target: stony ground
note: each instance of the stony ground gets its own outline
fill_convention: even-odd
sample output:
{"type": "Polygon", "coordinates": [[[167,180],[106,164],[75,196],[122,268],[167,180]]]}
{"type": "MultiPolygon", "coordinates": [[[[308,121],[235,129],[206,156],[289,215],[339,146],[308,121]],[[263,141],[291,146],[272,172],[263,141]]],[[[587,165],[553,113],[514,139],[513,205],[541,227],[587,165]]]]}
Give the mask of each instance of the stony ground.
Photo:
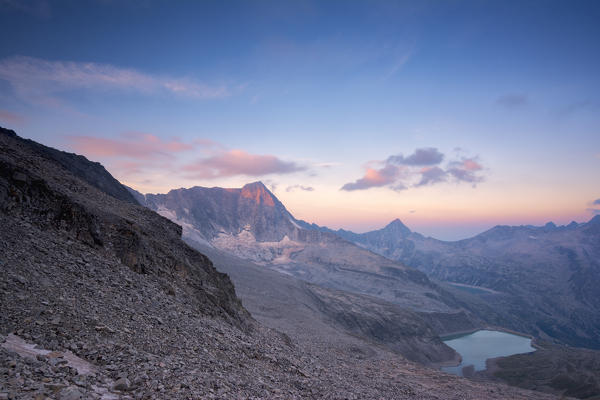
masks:
{"type": "Polygon", "coordinates": [[[227,276],[216,271],[208,259],[190,248],[180,240],[181,229],[147,209],[110,197],[14,137],[0,132],[0,399],[211,399],[315,399],[542,399],[554,397],[497,384],[476,383],[420,366],[375,346],[369,351],[360,351],[344,342],[324,341],[311,335],[292,338],[257,323],[241,305],[227,276]]]}
{"type": "Polygon", "coordinates": [[[154,278],[138,274],[108,255],[95,253],[86,246],[54,232],[42,232],[30,224],[3,217],[0,221],[2,228],[1,252],[2,256],[0,290],[2,342],[12,333],[29,343],[53,352],[46,356],[23,357],[3,347],[0,351],[0,398],[55,398],[62,399],[127,397],[136,398],[327,398],[343,399],[388,398],[442,399],[511,398],[552,398],[532,392],[526,392],[500,385],[481,385],[421,367],[381,350],[369,355],[315,341],[314,345],[289,341],[287,337],[259,326],[245,330],[219,319],[195,314],[184,293],[172,293],[154,278]],[[94,366],[89,375],[80,374],[63,359],[68,351],[94,366]]]}

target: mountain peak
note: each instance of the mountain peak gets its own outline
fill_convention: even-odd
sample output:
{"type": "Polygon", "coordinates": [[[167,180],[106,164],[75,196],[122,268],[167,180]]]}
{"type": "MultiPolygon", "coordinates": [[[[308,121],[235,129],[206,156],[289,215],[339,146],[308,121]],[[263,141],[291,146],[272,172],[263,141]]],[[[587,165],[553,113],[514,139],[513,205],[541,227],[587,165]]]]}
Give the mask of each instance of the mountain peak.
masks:
{"type": "Polygon", "coordinates": [[[267,187],[261,182],[263,181],[257,181],[249,183],[248,183],[243,186],[242,189],[253,190],[261,190],[268,191],[267,187]]]}
{"type": "Polygon", "coordinates": [[[600,224],[600,214],[596,215],[587,222],[589,224],[600,224]]]}
{"type": "Polygon", "coordinates": [[[383,230],[397,232],[407,235],[411,233],[411,231],[400,219],[396,218],[391,222],[383,228],[383,230]]]}
{"type": "Polygon", "coordinates": [[[0,127],[0,133],[4,134],[10,137],[17,137],[17,136],[16,132],[10,129],[5,129],[7,128],[0,127]]]}
{"type": "Polygon", "coordinates": [[[544,225],[544,228],[552,230],[553,229],[557,228],[556,224],[552,222],[549,222],[544,225]]]}
{"type": "Polygon", "coordinates": [[[253,200],[257,204],[261,204],[272,207],[275,206],[275,199],[273,195],[261,181],[250,183],[243,186],[241,190],[241,196],[245,198],[253,200]]]}

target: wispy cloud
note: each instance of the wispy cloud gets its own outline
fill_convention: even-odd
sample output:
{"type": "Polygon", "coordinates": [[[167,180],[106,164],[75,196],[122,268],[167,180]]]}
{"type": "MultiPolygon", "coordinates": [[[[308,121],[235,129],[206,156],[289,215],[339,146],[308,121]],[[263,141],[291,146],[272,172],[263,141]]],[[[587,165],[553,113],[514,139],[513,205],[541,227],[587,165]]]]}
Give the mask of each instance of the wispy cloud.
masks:
{"type": "Polygon", "coordinates": [[[561,117],[567,117],[581,111],[585,110],[589,110],[594,108],[594,103],[587,99],[585,100],[581,100],[570,103],[563,107],[558,110],[558,115],[561,117]]]}
{"type": "Polygon", "coordinates": [[[5,110],[0,110],[0,121],[3,123],[17,124],[17,125],[21,124],[25,122],[25,118],[21,115],[5,110]]]}
{"type": "Polygon", "coordinates": [[[501,96],[496,99],[496,104],[500,105],[507,108],[516,108],[521,107],[527,105],[529,101],[527,95],[520,93],[511,93],[501,96]]]}
{"type": "Polygon", "coordinates": [[[380,161],[381,168],[376,168],[371,165],[367,167],[365,175],[356,181],[348,183],[342,186],[341,190],[349,191],[369,189],[373,187],[387,187],[393,190],[398,191],[446,182],[469,183],[474,186],[484,180],[483,168],[477,157],[463,157],[450,161],[444,167],[440,166],[445,157],[438,149],[431,147],[414,150],[415,152],[405,157],[401,154],[389,156],[385,161],[380,161]]]}
{"type": "Polygon", "coordinates": [[[127,91],[144,94],[168,94],[198,99],[211,99],[229,96],[229,89],[224,86],[213,86],[188,78],[176,78],[153,75],[129,68],[122,68],[112,65],[87,62],[59,61],[51,61],[30,57],[16,56],[0,60],[0,79],[8,82],[14,91],[15,95],[23,100],[34,103],[47,103],[58,102],[62,94],[66,91],[79,89],[108,91],[112,90],[127,91]]]}
{"type": "Polygon", "coordinates": [[[595,200],[591,203],[594,205],[600,205],[600,198],[595,200]]]}
{"type": "Polygon", "coordinates": [[[313,187],[309,186],[305,186],[298,184],[290,186],[289,185],[286,189],[286,192],[291,192],[295,190],[298,190],[307,191],[311,192],[315,190],[313,187]]]}
{"type": "Polygon", "coordinates": [[[331,168],[336,167],[342,165],[342,163],[336,162],[322,162],[318,163],[314,163],[313,165],[314,167],[325,168],[331,168]]]}
{"type": "Polygon", "coordinates": [[[390,69],[384,77],[384,81],[390,78],[400,71],[409,60],[410,60],[412,54],[411,50],[400,55],[394,63],[390,69]]]}
{"type": "Polygon", "coordinates": [[[211,179],[235,176],[250,176],[254,177],[272,174],[286,174],[301,171],[307,168],[294,162],[284,161],[273,155],[261,155],[251,154],[242,150],[230,150],[213,156],[201,159],[191,164],[184,166],[183,170],[187,172],[190,178],[201,179],[211,179]]]}

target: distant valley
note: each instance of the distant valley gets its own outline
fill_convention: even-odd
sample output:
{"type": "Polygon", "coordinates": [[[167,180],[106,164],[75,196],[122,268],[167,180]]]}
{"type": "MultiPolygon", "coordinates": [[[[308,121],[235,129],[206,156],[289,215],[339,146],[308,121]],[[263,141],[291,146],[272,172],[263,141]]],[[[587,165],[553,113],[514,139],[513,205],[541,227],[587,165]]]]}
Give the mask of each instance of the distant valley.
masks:
{"type": "MultiPolygon", "coordinates": [[[[497,226],[472,238],[454,242],[447,242],[426,237],[412,231],[397,219],[382,229],[361,234],[343,230],[335,231],[337,235],[381,255],[419,269],[435,280],[450,283],[483,299],[501,314],[514,317],[507,321],[513,329],[524,331],[543,338],[552,338],[571,345],[600,349],[600,288],[597,284],[600,280],[600,216],[596,216],[588,222],[557,226],[551,222],[542,227],[528,226],[497,226]]],[[[334,233],[329,229],[303,223],[307,228],[334,233]]]]}

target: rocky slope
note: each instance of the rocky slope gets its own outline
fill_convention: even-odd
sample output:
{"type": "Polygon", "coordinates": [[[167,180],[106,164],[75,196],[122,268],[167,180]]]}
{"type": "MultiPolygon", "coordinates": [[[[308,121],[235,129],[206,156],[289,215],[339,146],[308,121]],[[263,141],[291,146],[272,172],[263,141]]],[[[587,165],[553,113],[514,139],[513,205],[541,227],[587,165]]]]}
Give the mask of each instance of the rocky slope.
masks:
{"type": "MultiPolygon", "coordinates": [[[[600,244],[600,215],[585,223],[573,223],[559,227],[551,223],[542,227],[526,226],[498,226],[472,238],[455,242],[443,242],[412,232],[397,219],[381,230],[358,234],[342,230],[334,232],[346,239],[375,252],[418,268],[434,279],[452,283],[461,291],[469,291],[502,315],[507,327],[527,332],[546,339],[552,338],[571,345],[600,349],[600,244]]],[[[327,229],[305,223],[302,225],[316,230],[333,232],[327,229]]]]}
{"type": "Polygon", "coordinates": [[[255,322],[240,304],[226,275],[216,272],[209,259],[182,243],[180,227],[147,209],[116,198],[98,189],[57,161],[44,156],[33,146],[5,131],[0,131],[0,399],[131,399],[238,398],[323,398],[371,399],[379,398],[416,399],[453,398],[528,399],[553,397],[500,385],[475,383],[418,366],[380,348],[359,352],[346,341],[294,341],[255,322]]]}
{"type": "Polygon", "coordinates": [[[515,386],[584,399],[591,400],[600,399],[600,352],[587,349],[574,348],[567,346],[561,346],[548,343],[538,343],[539,348],[535,353],[521,354],[493,359],[487,361],[488,369],[476,373],[475,379],[493,379],[511,384],[515,386]]]}
{"type": "MultiPolygon", "coordinates": [[[[189,242],[211,258],[219,271],[226,272],[234,281],[237,293],[242,300],[245,307],[262,323],[295,338],[302,337],[324,339],[334,337],[337,342],[342,336],[355,343],[356,339],[350,340],[349,336],[382,346],[411,360],[430,365],[456,360],[458,355],[441,341],[438,335],[420,315],[393,304],[373,297],[325,288],[300,280],[292,276],[279,273],[212,248],[189,242]]],[[[357,346],[363,349],[366,348],[365,344],[357,346]]]]}

